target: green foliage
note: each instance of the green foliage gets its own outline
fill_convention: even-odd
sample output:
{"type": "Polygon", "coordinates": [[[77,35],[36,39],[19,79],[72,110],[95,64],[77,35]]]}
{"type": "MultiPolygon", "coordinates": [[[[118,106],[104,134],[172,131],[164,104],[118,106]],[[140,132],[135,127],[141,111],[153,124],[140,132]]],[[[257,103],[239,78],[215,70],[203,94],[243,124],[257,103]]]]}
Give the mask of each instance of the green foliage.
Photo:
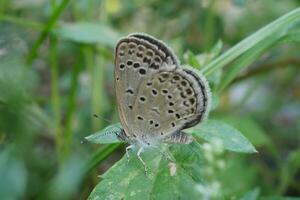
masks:
{"type": "Polygon", "coordinates": [[[232,1],[215,0],[211,1],[188,0],[160,1],[139,1],[125,0],[99,1],[95,0],[79,1],[59,0],[43,1],[5,1],[0,1],[0,171],[3,180],[0,186],[0,196],[4,199],[128,199],[293,199],[300,195],[299,182],[300,158],[299,154],[300,128],[299,46],[300,36],[299,26],[300,14],[298,0],[232,1]],[[213,102],[209,119],[205,122],[185,131],[193,135],[195,140],[192,144],[163,146],[164,151],[171,155],[173,162],[167,159],[156,149],[148,149],[141,155],[149,169],[149,177],[145,176],[143,166],[136,156],[137,148],[130,151],[130,162],[124,155],[125,145],[119,141],[117,135],[122,125],[114,124],[118,119],[113,84],[114,63],[113,58],[114,46],[119,38],[133,32],[147,32],[166,42],[176,53],[182,62],[202,71],[207,78],[212,89],[213,102]],[[91,118],[94,113],[113,122],[108,124],[103,120],[91,118]]]}
{"type": "Polygon", "coordinates": [[[115,46],[116,42],[121,36],[113,30],[108,26],[103,24],[90,23],[84,22],[79,22],[81,23],[71,24],[65,24],[61,27],[54,30],[54,33],[57,37],[69,40],[76,42],[90,44],[100,43],[101,44],[106,45],[112,48],[115,46]]]}
{"type": "Polygon", "coordinates": [[[87,141],[95,143],[103,144],[112,143],[116,143],[120,142],[120,141],[117,136],[121,131],[122,129],[122,127],[120,123],[116,123],[118,124],[113,124],[109,126],[104,129],[86,137],[85,138],[87,141]]]}
{"type": "Polygon", "coordinates": [[[241,198],[239,199],[242,200],[254,200],[258,199],[259,195],[259,189],[256,188],[248,192],[241,198]]]}
{"type": "Polygon", "coordinates": [[[173,199],[184,198],[193,199],[202,194],[197,189],[197,181],[200,177],[198,173],[202,171],[199,165],[198,165],[201,160],[201,150],[197,143],[193,143],[190,145],[175,145],[169,150],[176,161],[176,171],[174,175],[170,174],[174,167],[167,159],[162,156],[159,151],[153,149],[145,152],[142,156],[149,170],[149,174],[146,177],[143,166],[140,161],[136,157],[136,150],[133,150],[130,154],[130,158],[129,163],[125,157],[124,157],[102,176],[103,180],[96,187],[88,199],[97,199],[101,198],[108,199],[173,199]]]}
{"type": "MultiPolygon", "coordinates": [[[[156,149],[147,148],[142,156],[146,166],[150,171],[150,175],[145,175],[144,169],[142,164],[137,158],[137,156],[131,154],[129,163],[125,156],[110,170],[103,175],[104,180],[100,182],[88,199],[96,199],[100,198],[109,199],[139,199],[142,197],[148,199],[177,199],[183,198],[194,199],[200,196],[212,195],[205,192],[198,188],[200,183],[194,180],[202,180],[205,178],[200,170],[203,163],[201,156],[205,153],[196,141],[191,144],[187,145],[174,145],[170,147],[171,158],[174,158],[174,162],[169,161],[156,149]]],[[[252,153],[257,151],[243,135],[233,128],[226,124],[215,120],[210,120],[193,128],[189,132],[194,135],[212,143],[212,147],[221,152],[226,149],[238,152],[252,153]]],[[[117,138],[113,141],[113,136],[120,131],[120,123],[109,126],[103,130],[85,138],[89,141],[96,143],[105,143],[109,141],[116,142],[117,138]]],[[[133,153],[137,154],[137,149],[133,149],[133,153]]],[[[165,149],[164,152],[170,152],[165,149]]]]}
{"type": "Polygon", "coordinates": [[[209,120],[205,122],[194,127],[189,130],[188,131],[195,136],[202,138],[206,141],[209,142],[220,145],[221,147],[232,151],[248,153],[253,153],[257,152],[252,144],[237,130],[225,123],[220,121],[213,120],[209,120]]]}

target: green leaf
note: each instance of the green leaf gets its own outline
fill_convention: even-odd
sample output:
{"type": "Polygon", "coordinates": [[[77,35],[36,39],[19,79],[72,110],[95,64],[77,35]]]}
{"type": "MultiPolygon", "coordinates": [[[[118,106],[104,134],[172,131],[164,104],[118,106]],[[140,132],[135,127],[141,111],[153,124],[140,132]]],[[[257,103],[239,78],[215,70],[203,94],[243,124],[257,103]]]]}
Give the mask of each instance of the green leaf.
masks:
{"type": "Polygon", "coordinates": [[[208,75],[219,69],[220,69],[227,65],[253,47],[259,43],[263,41],[276,34],[281,34],[291,27],[291,25],[296,24],[300,19],[300,8],[297,8],[265,26],[253,34],[243,40],[223,54],[214,60],[202,69],[202,71],[204,75],[208,75]]]}
{"type": "MultiPolygon", "coordinates": [[[[199,163],[201,159],[201,147],[195,142],[188,145],[173,145],[170,150],[176,161],[176,173],[172,175],[170,173],[170,162],[155,149],[147,148],[141,156],[145,162],[149,172],[148,176],[145,175],[143,166],[136,156],[136,149],[130,152],[130,159],[128,163],[125,156],[112,167],[102,176],[103,180],[96,186],[88,198],[89,200],[104,199],[124,199],[128,200],[141,199],[145,200],[156,199],[198,199],[201,197],[201,193],[197,188],[198,183],[200,182],[202,169],[199,163]]],[[[173,164],[172,170],[175,169],[173,164]]]]}
{"type": "Polygon", "coordinates": [[[284,191],[288,190],[288,188],[292,183],[293,180],[300,168],[300,148],[297,149],[290,152],[286,160],[282,163],[280,175],[280,180],[279,193],[284,193],[284,191]]]}
{"type": "Polygon", "coordinates": [[[198,69],[202,66],[201,65],[198,60],[196,56],[193,52],[189,51],[187,51],[184,55],[185,62],[195,68],[198,69]]]}
{"type": "Polygon", "coordinates": [[[210,55],[211,54],[213,58],[217,56],[221,53],[223,47],[223,43],[222,40],[218,40],[218,42],[214,45],[210,51],[210,55]]]}
{"type": "Polygon", "coordinates": [[[224,76],[221,80],[217,89],[217,92],[219,92],[225,88],[237,75],[241,70],[242,69],[248,66],[256,60],[268,49],[274,45],[275,45],[279,38],[277,35],[273,35],[262,41],[257,43],[257,45],[247,51],[232,63],[224,75],[224,76]]]}
{"type": "Polygon", "coordinates": [[[260,192],[259,188],[256,188],[248,192],[241,198],[239,199],[242,200],[257,200],[259,198],[259,194],[260,192]]]}
{"type": "Polygon", "coordinates": [[[55,29],[54,32],[58,37],[76,42],[82,43],[93,44],[98,43],[104,45],[106,45],[113,48],[120,37],[119,33],[118,33],[107,25],[103,24],[83,22],[80,22],[76,23],[69,23],[55,29]]]}
{"type": "Polygon", "coordinates": [[[296,29],[287,33],[282,37],[280,42],[282,43],[293,42],[300,42],[300,29],[298,29],[300,28],[296,29]]]}
{"type": "Polygon", "coordinates": [[[231,125],[235,128],[240,131],[248,138],[251,143],[257,147],[260,147],[265,145],[269,145],[271,142],[271,140],[262,128],[255,120],[250,117],[234,116],[226,116],[221,118],[222,120],[231,125]]]}
{"type": "Polygon", "coordinates": [[[28,182],[27,180],[28,178],[26,168],[23,161],[21,160],[15,155],[14,150],[15,147],[9,146],[8,146],[0,151],[0,174],[1,178],[0,187],[0,191],[1,199],[21,199],[23,198],[26,191],[26,186],[28,182]]]}
{"type": "Polygon", "coordinates": [[[84,138],[88,141],[93,143],[104,144],[113,143],[117,143],[121,142],[118,137],[117,135],[122,131],[122,127],[120,123],[116,123],[108,126],[102,130],[90,135],[84,138]]]}
{"type": "Polygon", "coordinates": [[[233,151],[247,153],[253,153],[257,152],[253,145],[251,144],[247,138],[243,136],[240,132],[229,125],[223,122],[215,120],[207,120],[207,121],[187,130],[187,132],[203,139],[208,142],[215,144],[216,141],[220,141],[223,148],[233,151]]]}
{"type": "Polygon", "coordinates": [[[196,55],[192,52],[189,49],[184,55],[184,59],[186,63],[197,69],[199,69],[203,67],[205,65],[210,62],[217,56],[218,56],[222,49],[222,47],[223,45],[221,40],[219,40],[208,53],[204,53],[196,55]]]}

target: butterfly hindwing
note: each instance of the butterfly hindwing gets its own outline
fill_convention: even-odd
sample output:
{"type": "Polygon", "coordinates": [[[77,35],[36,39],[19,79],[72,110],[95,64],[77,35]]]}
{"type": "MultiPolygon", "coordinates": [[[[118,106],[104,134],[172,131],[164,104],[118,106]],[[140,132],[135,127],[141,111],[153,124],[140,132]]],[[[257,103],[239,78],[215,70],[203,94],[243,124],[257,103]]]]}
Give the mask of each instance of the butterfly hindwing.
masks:
{"type": "Polygon", "coordinates": [[[173,71],[162,71],[149,77],[142,82],[140,87],[144,89],[138,91],[137,100],[134,105],[134,115],[135,113],[133,128],[136,132],[137,135],[142,134],[143,137],[152,138],[159,140],[163,138],[168,137],[179,130],[190,127],[190,126],[203,120],[208,110],[207,103],[209,97],[208,91],[202,90],[202,86],[207,87],[199,84],[205,84],[204,80],[199,80],[191,74],[192,72],[187,73],[183,68],[178,68],[173,71]]]}

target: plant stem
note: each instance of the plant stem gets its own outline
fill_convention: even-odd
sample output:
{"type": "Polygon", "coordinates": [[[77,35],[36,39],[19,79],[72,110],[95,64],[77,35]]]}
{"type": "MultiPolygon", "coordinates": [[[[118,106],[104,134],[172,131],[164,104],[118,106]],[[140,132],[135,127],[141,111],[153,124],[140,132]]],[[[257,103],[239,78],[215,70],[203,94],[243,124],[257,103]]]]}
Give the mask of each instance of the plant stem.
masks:
{"type": "Polygon", "coordinates": [[[213,11],[215,0],[211,0],[209,4],[207,9],[207,13],[205,19],[205,50],[208,51],[211,47],[213,43],[214,33],[214,15],[213,11]]]}
{"type": "Polygon", "coordinates": [[[287,28],[291,26],[292,23],[296,23],[300,18],[300,8],[298,8],[284,15],[276,20],[265,26],[256,32],[240,42],[236,45],[217,58],[210,63],[201,70],[203,74],[207,76],[211,74],[215,71],[222,68],[247,51],[253,47],[258,43],[264,40],[268,37],[278,33],[287,28]]]}
{"type": "Polygon", "coordinates": [[[75,108],[76,102],[76,94],[78,86],[78,79],[80,68],[80,62],[75,62],[74,66],[71,73],[71,87],[68,96],[67,105],[66,120],[65,118],[66,123],[64,131],[64,140],[62,154],[62,162],[69,154],[69,153],[72,137],[72,125],[75,108]]]}
{"type": "Polygon", "coordinates": [[[56,7],[52,13],[50,19],[40,34],[38,38],[31,49],[27,57],[26,62],[29,66],[31,64],[36,56],[38,50],[41,45],[47,37],[51,30],[54,26],[55,25],[58,18],[69,2],[71,0],[62,0],[62,1],[59,6],[56,7]]]}
{"type": "Polygon", "coordinates": [[[60,151],[62,143],[63,139],[62,141],[61,135],[62,133],[60,123],[61,122],[60,97],[59,92],[58,75],[57,52],[57,39],[53,37],[50,37],[50,63],[51,83],[51,101],[53,113],[53,122],[55,138],[56,146],[57,144],[58,157],[60,157],[61,153],[60,151]]]}

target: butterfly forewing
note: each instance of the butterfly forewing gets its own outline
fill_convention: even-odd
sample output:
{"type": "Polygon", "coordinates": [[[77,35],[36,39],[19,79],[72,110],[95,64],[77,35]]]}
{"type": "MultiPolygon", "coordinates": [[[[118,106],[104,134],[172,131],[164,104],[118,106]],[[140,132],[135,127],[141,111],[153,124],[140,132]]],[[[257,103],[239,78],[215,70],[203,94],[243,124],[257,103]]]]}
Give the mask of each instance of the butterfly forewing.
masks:
{"type": "Polygon", "coordinates": [[[115,55],[115,83],[117,100],[118,104],[118,108],[122,124],[127,134],[129,134],[133,132],[131,124],[133,123],[132,115],[133,109],[133,105],[137,96],[137,95],[141,81],[152,74],[157,72],[163,68],[163,63],[168,63],[172,65],[172,60],[161,50],[155,45],[145,40],[133,37],[127,37],[120,40],[117,45],[115,55]]]}

